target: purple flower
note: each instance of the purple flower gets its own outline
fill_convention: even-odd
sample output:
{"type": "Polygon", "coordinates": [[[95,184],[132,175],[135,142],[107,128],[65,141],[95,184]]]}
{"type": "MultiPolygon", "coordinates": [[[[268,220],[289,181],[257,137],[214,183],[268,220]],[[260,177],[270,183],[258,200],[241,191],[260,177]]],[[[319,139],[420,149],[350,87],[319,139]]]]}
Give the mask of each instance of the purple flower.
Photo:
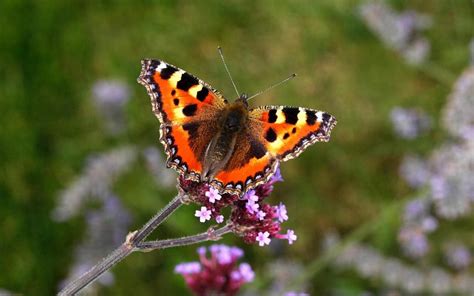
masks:
{"type": "Polygon", "coordinates": [[[265,218],[266,214],[264,211],[258,211],[257,213],[257,217],[259,220],[263,220],[265,218]]]}
{"type": "Polygon", "coordinates": [[[175,268],[175,272],[181,274],[184,278],[188,287],[192,290],[193,294],[198,295],[235,295],[243,284],[250,282],[254,279],[255,275],[249,264],[243,262],[237,267],[237,260],[243,256],[243,251],[236,247],[231,247],[224,245],[212,245],[209,247],[210,253],[210,258],[206,257],[206,252],[204,246],[198,249],[200,262],[182,263],[178,264],[175,268]]]}
{"type": "Polygon", "coordinates": [[[448,102],[443,111],[443,126],[447,129],[450,134],[466,141],[474,141],[474,121],[472,120],[474,117],[474,64],[465,70],[457,80],[451,93],[448,98],[448,102]]]}
{"type": "Polygon", "coordinates": [[[410,155],[405,157],[404,158],[402,164],[400,165],[399,172],[403,179],[413,188],[419,188],[426,184],[430,176],[430,173],[427,162],[419,157],[410,155]]]}
{"type": "Polygon", "coordinates": [[[216,221],[216,222],[220,224],[221,223],[224,221],[224,216],[222,215],[218,215],[218,217],[217,215],[215,219],[216,221]]]}
{"type": "Polygon", "coordinates": [[[288,242],[290,245],[294,243],[293,242],[297,240],[297,235],[295,235],[294,231],[290,229],[288,229],[287,232],[286,237],[288,241],[288,242]]]}
{"type": "Polygon", "coordinates": [[[255,274],[252,269],[250,265],[247,263],[241,263],[239,267],[239,271],[242,279],[246,282],[252,282],[255,276],[255,274]]]}
{"type": "Polygon", "coordinates": [[[215,203],[216,200],[220,200],[222,197],[219,193],[219,191],[213,187],[211,186],[207,192],[205,194],[206,198],[207,196],[209,200],[209,202],[214,203],[215,203]]]}
{"type": "Polygon", "coordinates": [[[254,190],[250,190],[245,194],[243,199],[249,201],[249,202],[253,202],[255,203],[259,201],[259,197],[256,195],[256,191],[254,190]]]}
{"type": "Polygon", "coordinates": [[[430,184],[432,196],[435,199],[442,199],[446,197],[448,193],[449,189],[448,190],[448,185],[445,178],[439,175],[434,175],[430,180],[430,184]]]}
{"type": "Polygon", "coordinates": [[[429,130],[431,126],[431,118],[423,112],[413,109],[404,108],[396,107],[391,110],[390,116],[394,129],[398,136],[402,138],[409,139],[414,139],[429,130]]]}
{"type": "Polygon", "coordinates": [[[431,216],[426,216],[421,222],[421,226],[423,230],[429,233],[432,232],[437,229],[438,225],[438,223],[437,219],[431,216]]]}
{"type": "Polygon", "coordinates": [[[453,268],[459,270],[467,268],[471,263],[471,253],[467,247],[459,243],[450,243],[445,249],[445,256],[447,264],[453,268]]]}
{"type": "Polygon", "coordinates": [[[202,210],[196,210],[195,214],[196,215],[194,216],[199,218],[201,223],[205,223],[204,222],[211,219],[211,211],[206,208],[207,207],[202,206],[201,209],[202,210]]]}
{"type": "Polygon", "coordinates": [[[275,172],[271,178],[269,182],[271,184],[273,184],[277,182],[283,182],[284,180],[281,174],[281,172],[279,166],[278,166],[275,172]]]}
{"type": "Polygon", "coordinates": [[[256,240],[259,244],[259,246],[269,245],[271,241],[270,237],[269,239],[270,233],[267,231],[263,232],[259,232],[256,238],[256,240]]]}
{"type": "Polygon", "coordinates": [[[407,222],[412,222],[426,215],[427,209],[427,201],[422,199],[414,199],[407,203],[405,207],[404,214],[404,220],[407,222]]]}
{"type": "Polygon", "coordinates": [[[243,254],[243,250],[237,247],[233,246],[231,247],[230,248],[230,252],[232,257],[237,259],[242,257],[244,253],[243,254]]]}
{"type": "Polygon", "coordinates": [[[282,203],[281,203],[277,206],[275,206],[276,215],[278,220],[278,221],[283,222],[287,220],[288,220],[287,210],[285,205],[282,203]]]}
{"type": "Polygon", "coordinates": [[[175,273],[178,273],[184,275],[188,275],[198,273],[201,271],[201,264],[200,266],[199,262],[190,262],[188,263],[184,263],[178,264],[175,268],[175,273]]]}
{"type": "Polygon", "coordinates": [[[205,256],[206,254],[206,248],[202,246],[203,247],[199,247],[197,250],[197,253],[201,256],[205,256]]]}
{"type": "Polygon", "coordinates": [[[252,214],[253,214],[257,212],[259,208],[259,204],[254,202],[253,200],[248,200],[246,204],[246,208],[249,213],[252,214]]]}
{"type": "Polygon", "coordinates": [[[130,91],[128,86],[119,81],[107,80],[97,81],[93,87],[93,93],[94,101],[98,110],[104,119],[108,130],[113,134],[119,134],[123,129],[125,124],[124,121],[124,113],[123,109],[130,97],[130,91]]]}
{"type": "Polygon", "coordinates": [[[398,238],[404,251],[406,255],[412,258],[420,258],[426,255],[429,249],[429,244],[425,233],[417,229],[407,227],[400,230],[398,238]]]}

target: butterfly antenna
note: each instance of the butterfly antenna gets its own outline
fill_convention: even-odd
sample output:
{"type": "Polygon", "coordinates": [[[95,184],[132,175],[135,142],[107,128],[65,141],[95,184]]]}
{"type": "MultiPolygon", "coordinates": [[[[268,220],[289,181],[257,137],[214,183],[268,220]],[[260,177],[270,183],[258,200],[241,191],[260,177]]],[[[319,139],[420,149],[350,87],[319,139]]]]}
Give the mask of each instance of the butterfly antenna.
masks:
{"type": "Polygon", "coordinates": [[[290,76],[283,80],[279,82],[274,84],[267,88],[255,94],[248,98],[247,97],[247,101],[266,92],[288,81],[297,76],[296,72],[290,75],[290,76]]]}
{"type": "Polygon", "coordinates": [[[225,61],[222,49],[219,45],[218,48],[218,49],[220,56],[225,68],[228,75],[231,81],[236,92],[238,97],[240,96],[240,94],[233,79],[227,66],[225,61]]]}

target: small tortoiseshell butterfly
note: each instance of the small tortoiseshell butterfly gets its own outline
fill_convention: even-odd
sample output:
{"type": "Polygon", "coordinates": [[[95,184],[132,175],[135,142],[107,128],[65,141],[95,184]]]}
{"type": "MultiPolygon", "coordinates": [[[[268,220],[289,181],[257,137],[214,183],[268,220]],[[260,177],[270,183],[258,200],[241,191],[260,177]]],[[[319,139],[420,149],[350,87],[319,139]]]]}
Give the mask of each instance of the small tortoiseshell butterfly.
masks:
{"type": "Polygon", "coordinates": [[[279,162],[295,158],[310,145],[316,142],[329,140],[331,129],[336,125],[336,119],[329,114],[321,111],[303,108],[278,106],[264,106],[254,109],[249,108],[246,95],[242,94],[231,104],[217,91],[208,84],[188,73],[174,66],[159,60],[145,59],[142,63],[142,70],[137,82],[145,86],[151,98],[152,110],[161,122],[160,141],[164,144],[167,157],[167,166],[175,169],[187,179],[207,182],[221,193],[228,193],[242,195],[250,189],[267,182],[276,170],[279,162]]]}

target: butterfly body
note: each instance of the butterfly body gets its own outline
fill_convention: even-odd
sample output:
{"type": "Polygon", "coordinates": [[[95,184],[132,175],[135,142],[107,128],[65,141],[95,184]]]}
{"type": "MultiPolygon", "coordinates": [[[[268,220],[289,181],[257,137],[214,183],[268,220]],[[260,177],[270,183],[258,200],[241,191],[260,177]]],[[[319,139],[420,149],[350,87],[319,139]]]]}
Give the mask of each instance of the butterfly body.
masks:
{"type": "Polygon", "coordinates": [[[221,170],[226,166],[231,157],[234,152],[237,139],[240,133],[244,133],[249,120],[248,115],[248,105],[246,101],[238,100],[235,102],[227,105],[218,116],[218,125],[215,134],[209,143],[204,154],[201,158],[203,165],[201,176],[201,181],[209,181],[221,170]]]}
{"type": "Polygon", "coordinates": [[[328,141],[330,133],[336,122],[334,117],[325,112],[298,107],[268,106],[253,109],[248,107],[247,96],[243,94],[231,104],[211,86],[192,75],[174,66],[159,60],[142,60],[142,73],[137,80],[146,87],[151,98],[152,108],[161,123],[160,138],[165,147],[165,151],[168,157],[167,165],[175,169],[188,179],[207,182],[221,192],[241,195],[248,190],[268,181],[273,174],[279,162],[296,157],[308,146],[319,141],[328,141]]]}

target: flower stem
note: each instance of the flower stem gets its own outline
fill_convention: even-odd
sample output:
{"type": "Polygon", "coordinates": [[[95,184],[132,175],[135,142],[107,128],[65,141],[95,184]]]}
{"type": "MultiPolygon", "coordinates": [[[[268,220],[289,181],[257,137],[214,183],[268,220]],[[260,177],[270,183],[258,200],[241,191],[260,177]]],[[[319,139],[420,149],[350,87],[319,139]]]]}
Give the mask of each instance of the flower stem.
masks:
{"type": "Polygon", "coordinates": [[[228,233],[232,231],[232,225],[228,224],[221,228],[217,229],[211,228],[206,232],[195,235],[182,237],[181,238],[161,240],[142,242],[138,243],[134,250],[145,252],[154,250],[159,249],[163,249],[172,247],[176,247],[194,244],[210,240],[219,240],[223,235],[228,233]]]}
{"type": "Polygon", "coordinates": [[[183,200],[187,196],[181,193],[176,196],[162,209],[153,217],[139,230],[129,233],[124,243],[93,267],[82,275],[77,279],[70,283],[57,294],[59,295],[74,295],[96,279],[105,272],[136,250],[137,245],[140,243],[177,209],[183,204],[183,200]]]}

